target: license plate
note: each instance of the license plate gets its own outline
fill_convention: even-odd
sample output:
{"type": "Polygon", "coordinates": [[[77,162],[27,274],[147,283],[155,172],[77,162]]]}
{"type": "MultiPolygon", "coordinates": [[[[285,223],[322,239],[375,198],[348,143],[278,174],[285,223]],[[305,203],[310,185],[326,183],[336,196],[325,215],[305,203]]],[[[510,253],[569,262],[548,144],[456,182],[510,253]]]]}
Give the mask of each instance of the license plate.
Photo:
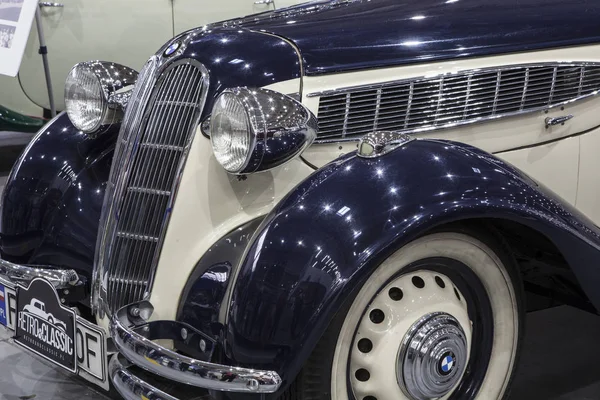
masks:
{"type": "Polygon", "coordinates": [[[15,332],[14,341],[19,345],[26,348],[43,358],[102,387],[107,388],[107,372],[106,337],[103,329],[76,315],[74,311],[70,308],[62,306],[55,289],[49,282],[43,279],[36,278],[26,287],[16,286],[0,280],[0,323],[15,332]]]}

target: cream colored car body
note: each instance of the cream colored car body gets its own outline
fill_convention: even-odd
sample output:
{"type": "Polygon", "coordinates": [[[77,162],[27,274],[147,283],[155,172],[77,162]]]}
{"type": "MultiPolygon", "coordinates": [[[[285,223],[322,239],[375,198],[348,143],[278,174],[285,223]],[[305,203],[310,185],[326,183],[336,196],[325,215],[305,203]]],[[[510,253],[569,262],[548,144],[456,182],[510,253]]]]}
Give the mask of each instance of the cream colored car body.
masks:
{"type": "MultiPolygon", "coordinates": [[[[242,224],[265,214],[313,170],[298,158],[271,171],[249,175],[247,180],[240,180],[226,173],[213,156],[210,143],[198,130],[185,167],[157,269],[150,301],[156,307],[152,319],[175,319],[181,293],[195,265],[215,241],[242,224]]],[[[548,114],[537,112],[454,128],[435,130],[415,136],[449,139],[471,144],[490,152],[511,163],[545,184],[592,219],[595,223],[600,224],[600,181],[596,173],[600,164],[596,151],[600,146],[600,115],[596,110],[600,105],[600,97],[594,97],[551,110],[548,114]],[[545,118],[573,113],[574,118],[563,126],[545,127],[545,118]]],[[[379,70],[377,74],[364,71],[304,78],[302,101],[314,114],[318,114],[318,97],[309,97],[309,94],[338,88],[496,66],[546,62],[568,62],[574,60],[600,62],[600,45],[567,49],[563,49],[407,66],[379,70]]],[[[357,141],[326,144],[315,143],[304,152],[303,157],[318,168],[345,153],[356,150],[357,141]]],[[[299,79],[272,85],[267,88],[286,93],[296,93],[300,85],[299,79]]],[[[106,319],[98,322],[106,326],[106,319]]]]}
{"type": "MultiPolygon", "coordinates": [[[[56,0],[64,7],[42,7],[41,12],[57,111],[64,109],[64,84],[66,77],[73,65],[83,60],[110,60],[139,70],[151,54],[176,34],[209,23],[301,3],[307,0],[222,0],[217,2],[186,0],[104,0],[100,1],[82,0],[56,0]]],[[[39,45],[37,30],[34,23],[17,79],[0,75],[0,104],[23,114],[40,116],[43,108],[50,107],[41,57],[38,53],[39,45]]]]}

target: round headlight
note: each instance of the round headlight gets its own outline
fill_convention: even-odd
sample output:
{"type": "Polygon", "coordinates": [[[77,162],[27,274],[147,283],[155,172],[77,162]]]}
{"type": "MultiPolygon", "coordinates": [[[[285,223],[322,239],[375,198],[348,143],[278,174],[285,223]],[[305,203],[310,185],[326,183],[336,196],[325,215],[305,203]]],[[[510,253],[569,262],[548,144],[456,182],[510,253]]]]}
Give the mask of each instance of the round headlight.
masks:
{"type": "Polygon", "coordinates": [[[92,66],[87,63],[79,63],[70,72],[66,80],[65,87],[65,100],[66,110],[70,120],[76,128],[86,133],[93,132],[99,128],[103,120],[108,108],[108,102],[103,90],[101,83],[98,77],[92,70],[92,66]]]}
{"type": "Polygon", "coordinates": [[[211,141],[216,160],[229,172],[236,174],[245,174],[272,169],[292,159],[311,143],[316,136],[317,125],[315,116],[298,101],[291,97],[265,88],[255,88],[240,87],[226,90],[215,101],[209,123],[211,141]]]}
{"type": "Polygon", "coordinates": [[[68,74],[65,84],[65,103],[68,116],[74,126],[85,133],[97,132],[100,127],[107,127],[122,120],[128,100],[138,76],[135,70],[116,63],[100,61],[91,61],[76,64],[68,74]]]}
{"type": "Polygon", "coordinates": [[[251,125],[251,122],[240,97],[231,92],[224,92],[217,100],[213,108],[210,125],[210,133],[211,141],[214,153],[217,160],[228,172],[237,173],[243,170],[247,165],[252,151],[254,147],[254,136],[251,125]]]}

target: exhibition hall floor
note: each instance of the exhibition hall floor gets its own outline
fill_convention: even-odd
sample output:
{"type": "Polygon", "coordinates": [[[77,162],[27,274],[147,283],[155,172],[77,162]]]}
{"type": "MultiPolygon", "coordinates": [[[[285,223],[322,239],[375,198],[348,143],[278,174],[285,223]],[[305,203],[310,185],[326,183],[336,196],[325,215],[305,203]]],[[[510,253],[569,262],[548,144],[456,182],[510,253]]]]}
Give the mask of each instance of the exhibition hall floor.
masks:
{"type": "MultiPolygon", "coordinates": [[[[600,346],[597,341],[600,336],[600,318],[585,312],[564,306],[530,313],[527,318],[527,332],[524,344],[524,349],[510,400],[600,400],[600,346]]],[[[23,351],[13,344],[8,333],[4,328],[0,328],[0,400],[36,400],[105,399],[106,397],[59,370],[49,366],[23,351]]],[[[16,149],[0,150],[0,194],[3,189],[10,166],[18,154],[16,149]]]]}

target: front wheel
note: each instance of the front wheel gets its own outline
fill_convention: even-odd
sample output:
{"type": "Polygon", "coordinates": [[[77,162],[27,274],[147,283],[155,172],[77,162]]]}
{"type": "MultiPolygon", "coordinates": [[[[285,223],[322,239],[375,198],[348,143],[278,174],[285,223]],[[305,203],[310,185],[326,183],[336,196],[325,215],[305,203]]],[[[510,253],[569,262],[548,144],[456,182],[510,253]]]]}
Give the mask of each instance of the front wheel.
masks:
{"type": "Polygon", "coordinates": [[[523,330],[522,290],[515,263],[498,242],[488,239],[480,240],[462,233],[436,233],[418,239],[399,250],[378,267],[358,292],[353,301],[331,325],[290,390],[293,398],[306,399],[362,400],[501,399],[506,396],[513,376],[523,330]],[[313,366],[328,366],[328,374],[319,369],[313,366]]]}

